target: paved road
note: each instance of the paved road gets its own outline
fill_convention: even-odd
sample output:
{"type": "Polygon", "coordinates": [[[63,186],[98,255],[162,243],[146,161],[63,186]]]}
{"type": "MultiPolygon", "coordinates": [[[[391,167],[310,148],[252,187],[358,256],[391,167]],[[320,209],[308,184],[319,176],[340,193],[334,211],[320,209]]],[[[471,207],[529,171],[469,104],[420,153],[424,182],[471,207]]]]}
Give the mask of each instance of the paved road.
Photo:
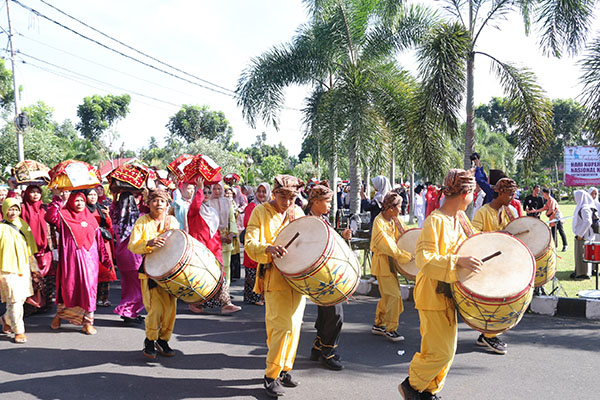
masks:
{"type": "MultiPolygon", "coordinates": [[[[58,333],[50,330],[51,315],[36,315],[25,320],[29,342],[24,345],[15,345],[5,336],[0,334],[0,399],[179,399],[265,399],[262,383],[266,347],[262,307],[247,306],[240,312],[229,317],[191,314],[181,302],[171,344],[178,354],[175,358],[147,361],[142,355],[143,330],[141,326],[128,327],[109,309],[100,309],[96,315],[97,336],[85,336],[66,323],[58,333]]],[[[510,347],[506,357],[489,353],[473,344],[478,335],[461,322],[457,355],[442,395],[443,399],[529,399],[598,399],[598,367],[600,363],[600,321],[526,315],[518,326],[503,336],[510,347]]],[[[298,388],[288,389],[284,399],[345,399],[400,399],[396,386],[406,377],[410,359],[419,346],[418,316],[411,303],[406,303],[399,330],[406,338],[405,342],[393,343],[369,333],[377,299],[359,296],[344,308],[346,317],[339,350],[346,368],[339,372],[330,371],[307,359],[315,332],[313,326],[317,306],[307,305],[294,376],[302,382],[298,388]]],[[[240,304],[241,288],[239,280],[232,286],[232,292],[240,304]]],[[[113,303],[118,302],[119,286],[114,284],[111,294],[113,303]]]]}

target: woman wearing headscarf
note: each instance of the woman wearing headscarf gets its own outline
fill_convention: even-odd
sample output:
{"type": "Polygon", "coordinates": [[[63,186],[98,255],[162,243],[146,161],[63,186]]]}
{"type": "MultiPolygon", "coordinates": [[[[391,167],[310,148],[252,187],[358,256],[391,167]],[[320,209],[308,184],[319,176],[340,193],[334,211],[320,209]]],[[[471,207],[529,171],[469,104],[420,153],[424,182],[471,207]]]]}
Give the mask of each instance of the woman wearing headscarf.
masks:
{"type": "Polygon", "coordinates": [[[575,269],[570,278],[581,279],[590,279],[592,269],[591,264],[583,261],[584,253],[584,241],[594,239],[595,233],[592,226],[594,223],[594,216],[598,217],[598,211],[595,207],[594,201],[590,194],[584,190],[575,190],[574,195],[576,206],[573,215],[572,227],[575,238],[575,247],[574,251],[575,263],[575,269]]]}
{"type": "Polygon", "coordinates": [[[32,281],[32,274],[40,275],[33,254],[37,253],[36,241],[28,224],[19,217],[22,208],[15,198],[7,198],[2,205],[2,211],[4,218],[0,224],[0,293],[2,302],[6,303],[6,312],[1,318],[3,333],[8,334],[15,332],[14,343],[23,343],[27,341],[23,319],[23,305],[26,299],[33,294],[32,281]]]}
{"type": "Polygon", "coordinates": [[[598,189],[595,187],[590,187],[588,190],[588,192],[594,201],[595,207],[598,210],[600,210],[600,202],[598,189]]]}
{"type": "MultiPolygon", "coordinates": [[[[243,262],[245,269],[244,298],[244,302],[250,304],[254,304],[262,306],[264,303],[262,294],[259,294],[253,291],[256,280],[256,272],[258,264],[248,256],[245,249],[244,253],[243,262]]],[[[254,200],[247,205],[245,209],[243,223],[244,229],[247,228],[252,212],[255,208],[257,206],[271,200],[272,199],[270,184],[265,182],[263,182],[257,186],[254,200]]]]}
{"type": "MultiPolygon", "coordinates": [[[[34,255],[36,259],[38,268],[43,279],[45,288],[46,306],[42,309],[46,309],[50,305],[55,287],[55,268],[52,263],[52,254],[48,237],[48,227],[45,220],[46,208],[47,206],[42,203],[42,192],[40,186],[29,185],[23,195],[23,202],[21,206],[21,217],[30,227],[37,246],[38,252],[34,255]]],[[[26,312],[30,312],[37,309],[28,303],[26,312]]]]}
{"type": "MultiPolygon", "coordinates": [[[[234,281],[241,277],[240,243],[238,235],[237,234],[232,237],[232,249],[230,257],[230,279],[234,281]]],[[[230,204],[233,209],[234,219],[238,232],[241,232],[240,227],[238,222],[240,214],[240,207],[235,199],[235,192],[234,188],[230,187],[226,187],[225,193],[225,197],[230,200],[230,204]]]]}
{"type": "Polygon", "coordinates": [[[100,262],[107,264],[110,262],[97,221],[86,207],[86,195],[81,191],[72,191],[65,205],[61,197],[56,190],[52,202],[48,207],[45,218],[48,223],[57,227],[59,238],[59,259],[57,271],[57,292],[56,296],[57,312],[50,327],[55,330],[59,329],[62,318],[77,326],[83,325],[82,332],[92,336],[97,330],[93,327],[97,296],[98,274],[100,262]]]}
{"type": "Polygon", "coordinates": [[[195,192],[195,187],[193,183],[184,183],[186,182],[180,184],[178,188],[173,192],[173,200],[172,204],[174,215],[178,221],[183,230],[187,232],[189,231],[187,223],[187,214],[193,197],[195,192]]]}
{"type": "Polygon", "coordinates": [[[144,308],[140,280],[138,276],[138,271],[142,263],[143,258],[142,255],[133,253],[128,248],[131,233],[136,221],[142,214],[138,208],[141,202],[141,194],[136,196],[129,192],[124,192],[119,194],[115,201],[111,206],[111,215],[114,226],[115,258],[117,267],[120,273],[121,291],[121,300],[118,306],[114,308],[114,313],[118,314],[126,322],[132,322],[141,323],[143,318],[140,314],[144,308]]]}
{"type": "Polygon", "coordinates": [[[233,248],[233,241],[238,234],[233,207],[230,200],[224,196],[225,189],[221,180],[221,182],[212,185],[212,195],[207,204],[216,211],[219,217],[219,230],[222,247],[221,251],[226,280],[230,284],[230,267],[231,255],[233,248]]]}
{"type": "MultiPolygon", "coordinates": [[[[223,264],[222,247],[221,237],[219,231],[220,218],[218,212],[210,206],[205,198],[204,190],[209,188],[204,186],[203,178],[199,178],[196,183],[196,193],[193,198],[188,213],[187,221],[189,228],[189,234],[202,243],[209,249],[221,264],[223,264]]],[[[210,308],[221,307],[221,314],[230,314],[242,310],[239,306],[232,304],[229,292],[229,282],[224,280],[221,290],[210,300],[202,304],[190,304],[189,308],[192,312],[199,313],[203,313],[203,307],[210,308]]]]}
{"type": "Polygon", "coordinates": [[[373,223],[378,214],[381,212],[383,205],[383,201],[386,195],[391,191],[392,187],[387,177],[380,175],[372,178],[372,183],[376,192],[372,200],[368,200],[364,191],[364,186],[361,192],[361,209],[365,212],[370,211],[370,229],[372,229],[373,223]]]}
{"type": "Polygon", "coordinates": [[[97,305],[107,307],[111,305],[109,298],[110,282],[116,280],[116,275],[114,270],[113,259],[112,239],[114,235],[112,221],[109,215],[109,210],[100,204],[98,192],[96,188],[85,190],[86,198],[86,207],[96,220],[102,233],[105,248],[109,256],[109,260],[106,264],[101,262],[99,266],[97,305]]]}

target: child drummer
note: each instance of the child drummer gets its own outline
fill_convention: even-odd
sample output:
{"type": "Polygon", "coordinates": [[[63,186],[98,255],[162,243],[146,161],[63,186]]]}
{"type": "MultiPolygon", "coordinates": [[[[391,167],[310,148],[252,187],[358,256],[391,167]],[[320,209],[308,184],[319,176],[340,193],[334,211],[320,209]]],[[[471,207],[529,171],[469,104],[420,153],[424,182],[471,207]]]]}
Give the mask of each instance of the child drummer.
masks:
{"type": "Polygon", "coordinates": [[[452,299],[447,294],[448,284],[458,280],[457,268],[461,268],[478,273],[481,269],[482,263],[479,259],[469,256],[458,256],[454,254],[455,250],[473,231],[464,211],[472,201],[475,182],[472,171],[453,169],[446,176],[441,190],[445,196],[445,201],[439,209],[432,212],[425,221],[416,248],[416,263],[419,268],[414,292],[415,304],[419,314],[422,339],[420,351],[415,354],[409,367],[409,376],[399,385],[398,389],[405,400],[437,399],[436,394],[442,389],[456,350],[457,328],[457,318],[455,306],[452,299]]]}
{"type": "Polygon", "coordinates": [[[397,332],[399,315],[403,312],[403,305],[395,262],[402,264],[412,261],[412,254],[397,247],[397,242],[400,237],[408,228],[397,218],[401,211],[402,198],[397,192],[390,192],[385,196],[381,213],[373,220],[370,248],[373,253],[372,260],[372,274],[376,276],[381,296],[377,306],[374,324],[370,331],[374,334],[383,336],[394,342],[404,340],[404,337],[397,332]]]}
{"type": "MultiPolygon", "coordinates": [[[[518,187],[515,181],[509,178],[502,178],[493,186],[494,194],[493,200],[480,208],[474,216],[472,223],[475,229],[484,232],[502,231],[515,217],[512,213],[508,206],[513,199],[516,191],[518,187]]],[[[477,339],[476,344],[480,346],[487,347],[498,354],[507,354],[507,345],[498,336],[498,334],[482,333],[477,339]]]]}
{"type": "MultiPolygon", "coordinates": [[[[168,343],[173,330],[176,316],[176,298],[165,291],[146,275],[143,262],[139,274],[141,283],[143,302],[148,314],[145,320],[145,326],[146,336],[143,353],[147,357],[153,359],[157,358],[157,352],[166,357],[171,357],[175,355],[168,343]]],[[[167,192],[161,189],[149,191],[148,199],[149,213],[138,218],[131,233],[128,248],[133,253],[145,255],[165,245],[167,238],[157,236],[170,229],[178,229],[179,225],[175,217],[167,214],[170,198],[167,192]]]]}
{"type": "Polygon", "coordinates": [[[254,291],[259,294],[264,293],[265,303],[265,318],[268,349],[264,382],[266,393],[270,398],[285,395],[283,387],[296,387],[299,383],[293,379],[290,373],[295,359],[305,305],[305,298],[288,284],[281,273],[272,264],[272,259],[284,257],[287,253],[286,247],[273,245],[280,231],[291,221],[304,215],[301,209],[294,204],[299,189],[303,186],[303,182],[297,178],[289,175],[278,175],[275,179],[273,190],[274,199],[259,205],[253,210],[246,229],[245,246],[247,255],[259,264],[254,291]]]}
{"type": "MultiPolygon", "coordinates": [[[[315,323],[315,327],[317,331],[317,335],[313,343],[310,359],[314,361],[320,360],[323,365],[332,370],[342,370],[343,366],[336,352],[343,323],[343,310],[342,303],[332,306],[318,306],[318,314],[315,323]]],[[[310,191],[307,209],[307,215],[311,215],[320,218],[329,225],[329,221],[327,217],[331,207],[332,198],[334,193],[328,186],[320,185],[314,185],[310,191]]],[[[349,228],[342,232],[342,237],[347,240],[351,239],[352,232],[349,228]]]]}

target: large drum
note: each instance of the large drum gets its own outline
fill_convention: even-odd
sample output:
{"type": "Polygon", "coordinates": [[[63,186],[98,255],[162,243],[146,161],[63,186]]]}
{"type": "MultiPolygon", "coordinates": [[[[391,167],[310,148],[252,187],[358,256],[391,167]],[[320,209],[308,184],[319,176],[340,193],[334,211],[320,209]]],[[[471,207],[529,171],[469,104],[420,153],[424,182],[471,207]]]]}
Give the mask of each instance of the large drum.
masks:
{"type": "MultiPolygon", "coordinates": [[[[397,242],[397,246],[401,249],[406,251],[412,254],[414,258],[416,252],[416,248],[417,242],[421,232],[421,228],[414,228],[406,231],[401,235],[397,242]]],[[[399,272],[405,277],[410,280],[415,280],[417,274],[419,270],[416,264],[416,260],[413,260],[408,263],[404,264],[396,263],[396,266],[399,272]]]]}
{"type": "Polygon", "coordinates": [[[508,232],[524,242],[533,254],[536,260],[536,270],[535,287],[542,286],[554,278],[556,272],[557,262],[557,257],[556,250],[550,229],[546,223],[537,218],[524,216],[516,219],[511,222],[505,227],[505,231],[508,232]]]}
{"type": "Polygon", "coordinates": [[[168,237],[165,246],[157,249],[145,256],[144,263],[145,270],[149,277],[155,280],[165,291],[187,303],[202,303],[208,301],[220,290],[224,278],[222,266],[209,249],[203,244],[182,230],[175,229],[162,233],[160,237],[168,237]]]}
{"type": "Polygon", "coordinates": [[[343,238],[334,231],[327,223],[316,217],[308,216],[293,221],[282,230],[277,237],[274,244],[285,246],[296,236],[287,249],[288,253],[282,258],[273,260],[275,265],[294,289],[307,296],[318,305],[329,306],[337,304],[349,298],[357,288],[360,278],[360,265],[358,260],[343,238]]]}
{"type": "Polygon", "coordinates": [[[517,325],[530,303],[533,295],[535,271],[535,260],[532,254],[525,244],[511,235],[500,232],[487,232],[472,236],[463,242],[457,251],[458,256],[473,256],[483,260],[489,256],[499,254],[484,262],[482,270],[477,274],[458,268],[459,281],[451,285],[453,296],[456,302],[457,309],[465,322],[474,329],[486,333],[500,333],[510,329],[517,325]]]}

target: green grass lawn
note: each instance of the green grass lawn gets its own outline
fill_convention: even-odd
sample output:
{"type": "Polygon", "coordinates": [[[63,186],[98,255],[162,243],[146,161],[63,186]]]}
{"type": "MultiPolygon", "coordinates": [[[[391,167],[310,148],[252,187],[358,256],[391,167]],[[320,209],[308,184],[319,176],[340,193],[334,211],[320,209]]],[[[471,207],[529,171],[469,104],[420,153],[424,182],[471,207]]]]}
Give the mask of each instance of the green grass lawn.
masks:
{"type": "MultiPolygon", "coordinates": [[[[547,293],[551,293],[555,288],[559,288],[553,294],[563,297],[577,297],[577,293],[582,290],[591,289],[595,289],[595,275],[589,280],[578,281],[570,278],[570,274],[574,271],[574,237],[572,229],[572,217],[563,221],[564,230],[567,236],[568,248],[567,252],[561,252],[562,246],[562,240],[557,231],[557,238],[559,243],[557,255],[557,270],[556,277],[560,283],[562,290],[558,285],[553,282],[548,283],[543,287],[547,293]]],[[[559,206],[563,217],[572,216],[576,205],[572,203],[561,203],[559,206]]],[[[370,268],[367,266],[363,272],[364,275],[370,275],[370,268]]],[[[360,261],[362,266],[363,256],[363,252],[360,252],[360,261]]],[[[400,277],[401,282],[404,283],[404,278],[400,277]]],[[[410,228],[416,227],[416,225],[409,225],[410,228]]],[[[542,217],[547,222],[548,218],[542,217]]]]}

